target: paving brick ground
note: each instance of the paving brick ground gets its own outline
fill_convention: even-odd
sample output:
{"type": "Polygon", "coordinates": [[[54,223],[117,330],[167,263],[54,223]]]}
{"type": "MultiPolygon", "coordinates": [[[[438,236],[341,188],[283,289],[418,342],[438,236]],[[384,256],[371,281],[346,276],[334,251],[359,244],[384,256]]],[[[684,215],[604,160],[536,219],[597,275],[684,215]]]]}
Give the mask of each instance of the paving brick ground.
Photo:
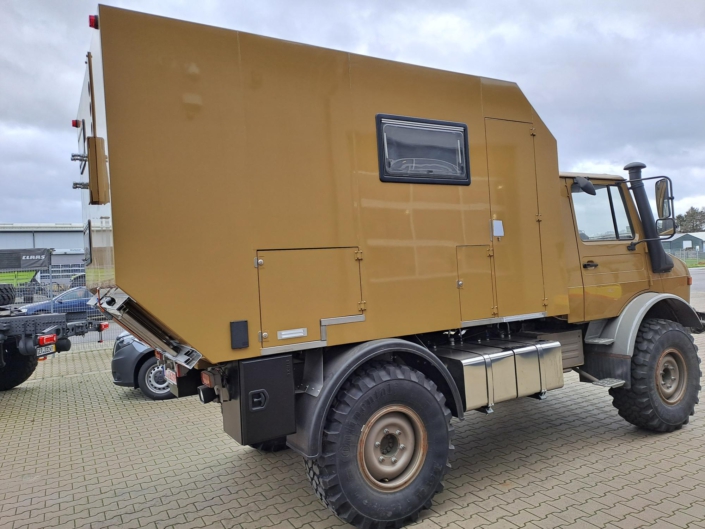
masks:
{"type": "MultiPolygon", "coordinates": [[[[342,525],[311,493],[300,458],[290,451],[269,455],[238,445],[223,432],[219,408],[216,404],[203,405],[194,397],[163,402],[148,401],[137,391],[112,385],[109,372],[110,350],[68,352],[42,363],[32,379],[14,390],[0,394],[0,529],[49,528],[257,528],[261,527],[320,528],[342,525]]],[[[579,383],[575,375],[567,375],[565,388],[551,392],[545,402],[523,399],[497,405],[493,416],[470,413],[465,421],[456,423],[456,460],[446,480],[446,487],[416,527],[567,528],[705,527],[705,412],[700,405],[691,423],[676,433],[660,435],[640,431],[619,418],[605,389],[579,383]]],[[[705,357],[705,334],[696,339],[705,357]]]]}

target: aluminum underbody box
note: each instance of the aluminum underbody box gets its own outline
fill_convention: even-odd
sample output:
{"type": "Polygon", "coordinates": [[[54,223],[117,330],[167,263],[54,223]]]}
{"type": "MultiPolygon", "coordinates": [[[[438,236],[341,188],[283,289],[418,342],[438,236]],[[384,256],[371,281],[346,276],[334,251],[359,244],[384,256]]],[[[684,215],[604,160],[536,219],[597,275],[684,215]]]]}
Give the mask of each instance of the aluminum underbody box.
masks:
{"type": "Polygon", "coordinates": [[[438,348],[435,352],[448,368],[457,383],[464,401],[466,411],[484,408],[490,410],[495,403],[532,395],[543,395],[547,391],[563,387],[563,372],[561,352],[561,345],[558,341],[539,340],[531,336],[515,335],[511,339],[458,343],[438,348]]]}

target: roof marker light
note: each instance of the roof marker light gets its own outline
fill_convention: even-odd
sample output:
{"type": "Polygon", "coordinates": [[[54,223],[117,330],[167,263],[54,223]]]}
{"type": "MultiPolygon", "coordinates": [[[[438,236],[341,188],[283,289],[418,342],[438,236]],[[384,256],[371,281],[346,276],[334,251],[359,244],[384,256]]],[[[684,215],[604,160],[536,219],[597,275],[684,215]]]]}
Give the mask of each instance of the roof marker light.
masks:
{"type": "Polygon", "coordinates": [[[79,120],[72,120],[72,127],[76,128],[80,128],[81,126],[81,121],[79,120]]]}
{"type": "Polygon", "coordinates": [[[94,29],[99,29],[99,22],[98,15],[89,15],[89,26],[94,29]]]}

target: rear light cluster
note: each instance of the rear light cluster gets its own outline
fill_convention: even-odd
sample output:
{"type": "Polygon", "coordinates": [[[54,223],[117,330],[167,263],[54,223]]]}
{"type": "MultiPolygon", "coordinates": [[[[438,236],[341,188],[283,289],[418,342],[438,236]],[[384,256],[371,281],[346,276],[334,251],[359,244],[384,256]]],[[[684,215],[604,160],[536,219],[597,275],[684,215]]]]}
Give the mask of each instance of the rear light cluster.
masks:
{"type": "Polygon", "coordinates": [[[214,388],[215,386],[215,376],[211,373],[207,371],[202,371],[201,374],[201,383],[209,388],[214,388]]]}
{"type": "Polygon", "coordinates": [[[215,375],[205,370],[201,372],[201,379],[202,385],[198,387],[198,393],[200,401],[204,404],[206,404],[215,400],[217,396],[214,388],[215,384],[215,375]]]}
{"type": "Polygon", "coordinates": [[[687,279],[687,285],[690,286],[693,284],[693,280],[692,276],[688,276],[687,279]]]}
{"type": "Polygon", "coordinates": [[[102,322],[98,324],[98,329],[101,333],[109,328],[109,323],[105,322],[102,322]]]}
{"type": "Polygon", "coordinates": [[[50,334],[48,335],[44,335],[38,336],[37,340],[38,346],[44,346],[48,345],[55,344],[57,340],[57,338],[56,334],[50,334]]]}

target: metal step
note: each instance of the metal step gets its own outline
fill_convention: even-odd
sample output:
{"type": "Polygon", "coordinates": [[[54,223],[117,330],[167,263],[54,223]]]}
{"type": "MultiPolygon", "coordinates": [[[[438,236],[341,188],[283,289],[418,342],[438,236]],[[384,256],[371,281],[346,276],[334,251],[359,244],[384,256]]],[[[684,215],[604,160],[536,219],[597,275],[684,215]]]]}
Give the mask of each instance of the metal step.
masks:
{"type": "Polygon", "coordinates": [[[621,379],[611,378],[602,379],[592,382],[592,384],[597,386],[611,388],[617,388],[622,386],[627,382],[621,379]]]}

